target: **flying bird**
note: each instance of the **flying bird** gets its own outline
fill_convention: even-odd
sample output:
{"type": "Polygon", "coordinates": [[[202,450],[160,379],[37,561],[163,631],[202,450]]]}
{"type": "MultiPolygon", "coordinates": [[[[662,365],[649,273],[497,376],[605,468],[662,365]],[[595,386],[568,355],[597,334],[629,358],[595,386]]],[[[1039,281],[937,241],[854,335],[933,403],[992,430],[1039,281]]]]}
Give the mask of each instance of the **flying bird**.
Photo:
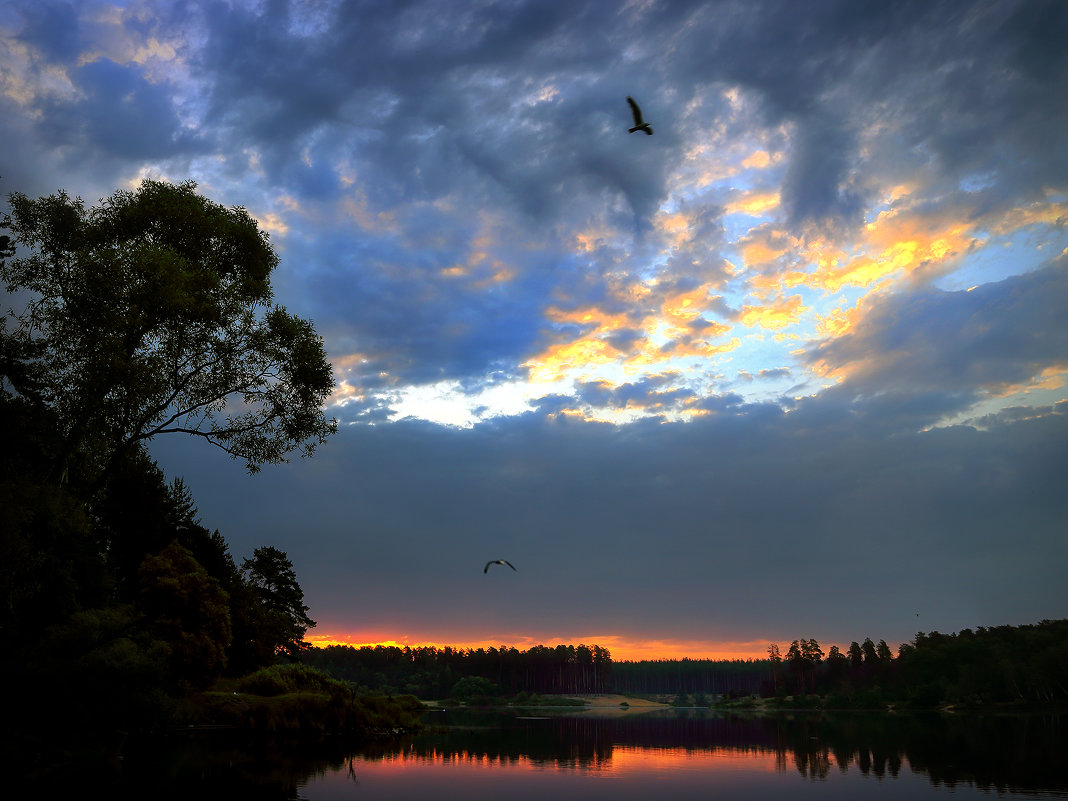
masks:
{"type": "Polygon", "coordinates": [[[653,131],[649,123],[644,121],[640,107],[632,97],[627,96],[627,101],[630,106],[632,113],[634,122],[634,126],[627,131],[631,133],[641,130],[648,135],[652,135],[653,131]]]}
{"type": "Polygon", "coordinates": [[[502,559],[488,561],[484,568],[484,574],[488,572],[489,567],[494,564],[497,564],[507,566],[516,571],[516,569],[511,563],[507,561],[502,559]]]}

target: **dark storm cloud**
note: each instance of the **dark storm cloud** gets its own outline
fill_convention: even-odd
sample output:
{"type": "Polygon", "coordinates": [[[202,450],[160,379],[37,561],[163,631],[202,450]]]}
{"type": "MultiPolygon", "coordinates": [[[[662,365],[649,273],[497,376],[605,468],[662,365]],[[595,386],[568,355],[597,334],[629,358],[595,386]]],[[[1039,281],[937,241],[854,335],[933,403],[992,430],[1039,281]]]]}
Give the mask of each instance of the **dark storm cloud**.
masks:
{"type": "MultiPolygon", "coordinates": [[[[795,221],[845,218],[855,225],[862,186],[854,186],[849,167],[861,160],[861,140],[866,126],[885,125],[885,134],[863,143],[868,153],[900,162],[918,153],[951,184],[972,173],[992,171],[1007,178],[1001,190],[1010,196],[1028,195],[1055,176],[1061,181],[1068,173],[1068,156],[1055,140],[1065,125],[1068,54],[1053,43],[1065,37],[1068,15],[1061,2],[899,3],[872,4],[828,2],[807,4],[800,19],[789,2],[706,5],[679,45],[672,63],[677,80],[721,80],[757,91],[766,124],[794,124],[799,145],[791,154],[783,201],[795,221]]],[[[877,173],[883,165],[871,162],[866,169],[877,173]]]]}
{"type": "MultiPolygon", "coordinates": [[[[441,272],[452,265],[433,249],[419,250],[392,238],[355,242],[341,232],[336,239],[322,238],[306,245],[290,243],[285,256],[295,264],[305,264],[324,248],[330,255],[317,271],[298,270],[282,276],[280,285],[294,290],[288,297],[300,297],[332,344],[337,358],[356,350],[371,357],[359,370],[366,386],[375,387],[379,380],[425,383],[450,378],[482,377],[486,370],[514,364],[516,354],[531,353],[543,322],[543,301],[560,275],[531,269],[512,280],[486,288],[477,280],[446,275],[441,272]]],[[[462,249],[458,245],[444,251],[454,255],[462,249]]]]}
{"type": "MultiPolygon", "coordinates": [[[[584,15],[565,5],[514,6],[509,13],[495,5],[446,11],[437,4],[420,6],[373,3],[341,3],[325,32],[311,40],[288,30],[283,21],[290,15],[284,4],[276,4],[259,14],[235,6],[211,17],[210,36],[199,66],[214,80],[209,118],[238,128],[275,153],[278,163],[286,162],[303,137],[325,123],[346,125],[366,137],[360,144],[360,161],[367,165],[407,166],[383,183],[369,181],[369,190],[378,198],[436,195],[448,190],[465,167],[510,190],[511,199],[535,213],[552,193],[552,181],[567,173],[546,156],[568,153],[562,145],[590,134],[589,109],[525,109],[516,105],[523,95],[574,64],[576,58],[561,58],[582,27],[559,30],[563,21],[581,27],[584,15]],[[550,168],[549,181],[534,181],[534,166],[550,168]],[[569,135],[559,121],[565,113],[579,128],[569,135]]],[[[577,52],[588,65],[607,55],[588,38],[577,52]]]]}
{"type": "Polygon", "coordinates": [[[612,385],[607,382],[581,382],[576,388],[576,399],[598,408],[624,409],[631,405],[641,408],[654,410],[661,407],[669,407],[676,402],[695,398],[695,392],[671,387],[677,377],[668,375],[649,377],[640,381],[612,385]]]}
{"type": "Polygon", "coordinates": [[[855,136],[833,120],[807,121],[800,128],[782,186],[783,202],[792,223],[802,223],[812,219],[820,220],[841,218],[853,222],[858,222],[865,206],[863,199],[850,184],[848,176],[855,157],[856,144],[855,136]]]}
{"type": "MultiPolygon", "coordinates": [[[[41,141],[34,143],[37,148],[52,147],[52,154],[40,153],[37,158],[46,161],[58,154],[68,172],[96,174],[122,169],[122,165],[147,159],[163,159],[203,149],[207,145],[181,124],[171,96],[172,87],[148,76],[142,63],[119,63],[99,54],[101,23],[91,15],[102,10],[71,3],[44,2],[13,9],[17,21],[12,40],[29,46],[29,60],[24,66],[33,80],[53,90],[33,99],[34,113],[27,134],[41,141]],[[69,81],[69,90],[63,89],[62,70],[69,81]]],[[[147,27],[130,18],[131,30],[147,27]]]]}
{"type": "Polygon", "coordinates": [[[53,102],[42,105],[46,116],[37,128],[48,142],[60,148],[78,147],[80,159],[87,153],[95,153],[113,160],[165,158],[189,150],[194,140],[193,135],[184,131],[168,98],[142,76],[140,68],[121,65],[106,59],[86,63],[71,72],[71,81],[83,97],[73,103],[53,102]]]}
{"type": "MultiPolygon", "coordinates": [[[[203,45],[188,48],[189,64],[206,90],[205,129],[240,146],[261,149],[270,181],[294,184],[316,198],[339,190],[329,166],[342,156],[355,160],[370,196],[384,204],[453,191],[512,203],[541,224],[551,223],[582,198],[608,191],[624,198],[634,223],[643,227],[663,195],[665,174],[678,162],[676,126],[715,125],[715,106],[684,122],[683,109],[702,87],[739,85],[759,98],[760,125],[794,125],[797,143],[790,155],[783,201],[793,220],[857,219],[858,203],[867,190],[849,170],[859,159],[922,154],[951,182],[975,173],[996,172],[1004,192],[1023,196],[1068,173],[1068,156],[1058,142],[1068,120],[1068,56],[1060,45],[1068,34],[1068,13],[1061,2],[1026,2],[861,4],[850,2],[810,2],[801,16],[792,3],[660,3],[648,7],[540,2],[443,7],[435,3],[340,3],[327,8],[309,32],[304,4],[272,2],[255,11],[238,4],[185,4],[157,8],[158,30],[183,30],[203,45]],[[622,97],[635,93],[660,127],[637,160],[633,142],[619,130],[628,115],[622,97]],[[556,98],[529,106],[520,101],[552,84],[556,98]],[[305,146],[316,150],[310,172],[293,175],[305,146]],[[866,130],[875,122],[887,130],[873,142],[866,130]],[[317,139],[327,125],[348,134],[317,139]]],[[[83,76],[90,105],[69,107],[74,115],[102,109],[86,131],[96,142],[138,140],[132,155],[166,155],[179,129],[165,103],[122,75],[83,76]],[[132,91],[143,113],[133,117],[120,100],[132,91]]],[[[71,61],[85,48],[87,34],[74,7],[44,2],[23,9],[20,37],[52,61],[71,61]]],[[[58,106],[41,124],[56,135],[66,132],[58,106]]]]}
{"type": "Polygon", "coordinates": [[[83,43],[79,28],[79,17],[75,4],[68,2],[43,2],[33,4],[22,10],[23,25],[22,38],[36,45],[47,59],[63,62],[74,61],[80,53],[83,43]]]}
{"type": "MultiPolygon", "coordinates": [[[[784,125],[792,131],[781,198],[789,222],[856,225],[881,178],[923,164],[947,192],[968,178],[987,182],[978,202],[1001,209],[1037,196],[1049,183],[1068,180],[1068,155],[1058,133],[1068,128],[1068,57],[1059,46],[1068,18],[1063,3],[813,3],[800,16],[792,3],[662,3],[649,6],[539,2],[468,4],[342,2],[320,8],[279,1],[255,7],[241,4],[178,4],[155,7],[152,22],[127,13],[124,23],[143,34],[182,33],[180,55],[192,81],[183,102],[200,123],[195,139],[178,121],[176,85],[149,79],[143,66],[100,59],[77,67],[73,62],[90,48],[91,25],[71,6],[43,3],[21,9],[17,37],[36,49],[34,69],[66,64],[76,94],[37,100],[38,119],[17,129],[11,149],[48,162],[32,137],[58,147],[71,173],[131,172],[144,161],[218,153],[231,180],[251,180],[247,154],[256,154],[261,191],[288,193],[301,207],[334,202],[355,182],[373,214],[389,215],[391,230],[315,226],[306,244],[277,237],[305,284],[303,313],[391,361],[394,379],[475,378],[482,359],[521,361],[531,354],[537,316],[555,289],[580,304],[597,300],[575,274],[574,229],[603,211],[612,227],[646,236],[670,176],[686,160],[681,144],[729,117],[720,90],[738,85],[754,99],[754,110],[730,121],[732,137],[784,125]],[[480,233],[475,214],[489,208],[508,218],[492,235],[512,239],[494,254],[516,277],[483,299],[473,286],[459,301],[438,273],[466,259],[480,233]],[[625,95],[638,96],[656,136],[630,137],[625,95]]],[[[726,282],[721,206],[683,202],[693,233],[664,266],[665,276],[726,282]]],[[[609,272],[619,258],[642,259],[641,237],[630,254],[591,254],[584,267],[609,272]]]]}

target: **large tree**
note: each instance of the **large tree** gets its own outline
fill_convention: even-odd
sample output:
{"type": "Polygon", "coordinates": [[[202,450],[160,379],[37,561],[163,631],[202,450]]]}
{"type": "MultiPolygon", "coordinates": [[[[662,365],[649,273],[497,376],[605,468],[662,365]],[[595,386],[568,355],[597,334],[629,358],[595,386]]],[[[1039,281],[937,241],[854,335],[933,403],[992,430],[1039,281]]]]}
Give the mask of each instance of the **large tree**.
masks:
{"type": "Polygon", "coordinates": [[[295,657],[308,646],[303,639],[308,629],[317,624],[308,616],[303,593],[290,560],[285,552],[270,546],[255,548],[252,558],[244,560],[241,570],[249,596],[237,611],[238,619],[235,634],[245,640],[244,647],[250,649],[260,664],[268,664],[277,654],[295,657]]]}
{"type": "Polygon", "coordinates": [[[59,428],[53,471],[61,484],[76,463],[90,488],[99,484],[119,461],[158,434],[182,432],[203,438],[240,460],[254,473],[263,463],[278,463],[298,447],[307,455],[337,429],[322,408],[333,387],[331,367],[311,322],[297,317],[273,303],[269,276],[279,262],[267,237],[243,207],[225,208],[197,194],[195,183],[144,181],[136,191],[118,191],[91,208],[63,192],[34,200],[20,193],[9,194],[10,210],[0,221],[18,251],[0,253],[0,279],[24,302],[20,311],[9,311],[1,329],[0,394],[43,401],[54,414],[59,428]]]}

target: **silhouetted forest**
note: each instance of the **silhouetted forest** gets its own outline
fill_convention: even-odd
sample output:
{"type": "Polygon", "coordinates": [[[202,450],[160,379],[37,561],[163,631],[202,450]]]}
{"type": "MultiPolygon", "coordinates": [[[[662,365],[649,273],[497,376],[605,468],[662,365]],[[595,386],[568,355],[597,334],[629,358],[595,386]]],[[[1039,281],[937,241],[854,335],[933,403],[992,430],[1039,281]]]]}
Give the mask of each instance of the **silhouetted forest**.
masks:
{"type": "Polygon", "coordinates": [[[321,342],[309,324],[270,304],[269,274],[277,262],[268,240],[244,210],[223,208],[195,194],[193,185],[145,181],[137,192],[118,192],[93,209],[63,193],[34,200],[17,193],[9,195],[11,211],[0,219],[0,276],[7,291],[0,326],[0,422],[4,450],[0,470],[0,636],[5,644],[2,679],[7,695],[3,735],[32,752],[37,742],[43,751],[85,731],[106,742],[109,732],[167,725],[194,694],[224,677],[238,677],[297,654],[311,625],[301,588],[286,553],[266,545],[236,563],[222,535],[202,525],[192,496],[180,478],[169,482],[144,447],[153,437],[174,433],[195,436],[243,461],[251,472],[298,447],[309,452],[333,427],[322,415],[322,400],[333,385],[321,342]]]}
{"type": "Polygon", "coordinates": [[[783,656],[777,646],[768,647],[772,674],[762,685],[761,693],[766,696],[820,694],[822,705],[839,708],[878,708],[892,702],[917,707],[935,707],[949,704],[972,705],[1008,704],[1041,706],[1068,701],[1068,620],[1046,621],[1035,624],[968,629],[952,634],[919,632],[913,640],[901,645],[895,658],[884,641],[852,642],[845,653],[832,645],[826,657],[815,640],[795,640],[783,656]]]}
{"type": "Polygon", "coordinates": [[[47,410],[0,395],[0,425],[10,435],[0,473],[0,506],[3,518],[0,630],[7,645],[3,667],[6,688],[17,687],[26,726],[43,719],[75,727],[159,722],[173,707],[173,701],[220,678],[245,674],[300,651],[310,621],[301,588],[285,553],[269,546],[258,548],[238,566],[219,531],[201,525],[191,495],[180,479],[167,483],[158,467],[140,450],[118,462],[100,489],[88,497],[79,492],[77,475],[62,485],[48,479],[56,435],[47,410]]]}
{"type": "Polygon", "coordinates": [[[527,693],[590,693],[611,692],[613,662],[609,650],[600,646],[577,645],[537,646],[525,651],[506,646],[474,649],[422,647],[368,646],[334,646],[310,649],[300,656],[304,663],[322,670],[337,678],[352,682],[369,691],[413,694],[425,699],[527,693]]]}
{"type": "Polygon", "coordinates": [[[756,696],[780,699],[783,704],[837,708],[881,708],[892,702],[926,709],[948,704],[981,705],[995,704],[1046,705],[1068,701],[1068,619],[1028,625],[967,629],[955,634],[918,633],[913,641],[901,645],[896,658],[884,640],[852,642],[844,652],[832,644],[826,654],[815,639],[795,639],[783,654],[777,644],[769,645],[767,659],[741,660],[674,659],[614,662],[608,649],[595,645],[536,647],[523,651],[507,646],[473,649],[381,646],[312,648],[301,656],[303,662],[371,691],[413,694],[426,699],[485,699],[522,693],[612,693],[673,696],[679,705],[756,696]]]}

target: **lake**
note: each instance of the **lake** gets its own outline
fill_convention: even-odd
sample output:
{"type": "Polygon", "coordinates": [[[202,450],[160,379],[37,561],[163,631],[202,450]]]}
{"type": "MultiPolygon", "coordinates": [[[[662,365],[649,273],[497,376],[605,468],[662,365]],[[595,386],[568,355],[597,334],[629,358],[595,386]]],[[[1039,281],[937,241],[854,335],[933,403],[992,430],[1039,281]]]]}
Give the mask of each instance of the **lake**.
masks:
{"type": "Polygon", "coordinates": [[[130,745],[124,758],[88,781],[95,771],[79,772],[77,783],[84,794],[92,784],[111,797],[329,799],[510,799],[636,800],[663,799],[896,799],[1008,797],[1022,799],[1068,798],[1068,715],[931,715],[851,713],[797,713],[763,717],[723,714],[701,710],[599,713],[566,711],[482,712],[459,710],[428,713],[429,730],[371,746],[346,745],[335,740],[284,747],[248,740],[232,732],[204,733],[130,745]]]}

